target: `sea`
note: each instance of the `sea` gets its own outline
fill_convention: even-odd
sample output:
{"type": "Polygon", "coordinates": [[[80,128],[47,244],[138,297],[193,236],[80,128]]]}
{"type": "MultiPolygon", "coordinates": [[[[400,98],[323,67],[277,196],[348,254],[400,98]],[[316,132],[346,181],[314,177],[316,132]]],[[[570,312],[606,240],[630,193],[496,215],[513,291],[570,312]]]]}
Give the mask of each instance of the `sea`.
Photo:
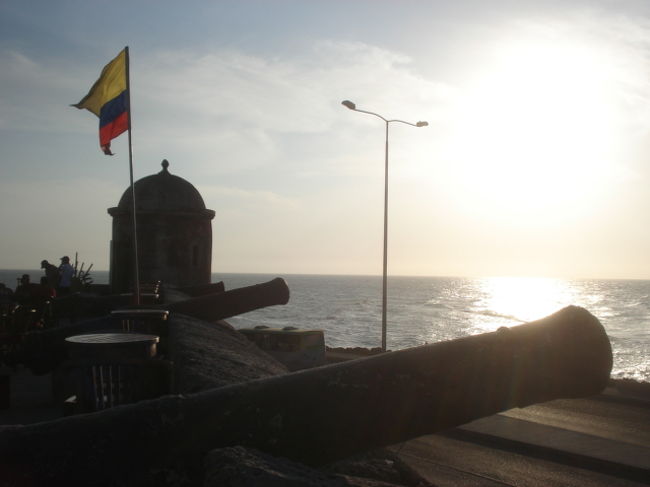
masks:
{"type": "MultiPolygon", "coordinates": [[[[571,304],[584,307],[599,319],[605,328],[613,348],[614,362],[612,377],[650,382],[650,280],[611,280],[595,279],[573,280],[545,278],[501,277],[478,278],[389,276],[387,296],[387,349],[396,350],[493,331],[502,326],[512,326],[542,318],[571,304]]],[[[262,325],[273,327],[291,326],[302,329],[323,329],[328,347],[381,347],[381,306],[382,276],[289,275],[213,273],[212,282],[223,281],[227,290],[266,282],[276,277],[285,278],[290,290],[289,304],[262,309],[227,319],[236,329],[262,325]]],[[[37,283],[43,272],[31,270],[0,270],[0,281],[13,288],[22,273],[30,274],[32,281],[37,283]]],[[[108,271],[90,271],[96,284],[108,284],[108,271]]]]}

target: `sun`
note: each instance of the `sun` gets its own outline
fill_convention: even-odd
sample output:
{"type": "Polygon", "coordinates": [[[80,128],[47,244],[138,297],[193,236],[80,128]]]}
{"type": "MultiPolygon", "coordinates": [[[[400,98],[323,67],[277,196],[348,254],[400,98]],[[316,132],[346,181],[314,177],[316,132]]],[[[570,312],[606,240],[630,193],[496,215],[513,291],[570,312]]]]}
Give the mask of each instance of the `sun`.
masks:
{"type": "Polygon", "coordinates": [[[450,151],[466,203],[487,213],[501,212],[546,218],[557,215],[558,210],[576,212],[589,208],[611,176],[611,167],[616,159],[621,140],[609,62],[595,46],[563,41],[512,41],[500,44],[488,61],[478,68],[459,100],[450,151]]]}

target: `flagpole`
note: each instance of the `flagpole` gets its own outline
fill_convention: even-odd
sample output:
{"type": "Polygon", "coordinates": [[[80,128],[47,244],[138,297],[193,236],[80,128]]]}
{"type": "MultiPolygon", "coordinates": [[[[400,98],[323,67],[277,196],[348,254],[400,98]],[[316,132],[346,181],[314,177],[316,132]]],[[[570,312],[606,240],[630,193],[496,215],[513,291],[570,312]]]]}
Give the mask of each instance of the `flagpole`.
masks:
{"type": "Polygon", "coordinates": [[[136,198],[134,186],[133,169],[132,135],[131,124],[130,69],[129,49],[127,45],[125,48],[125,68],[127,92],[128,134],[129,164],[130,174],[130,184],[132,196],[132,214],[133,236],[133,264],[134,290],[135,304],[140,305],[140,293],[139,272],[138,255],[136,215],[136,198]]]}

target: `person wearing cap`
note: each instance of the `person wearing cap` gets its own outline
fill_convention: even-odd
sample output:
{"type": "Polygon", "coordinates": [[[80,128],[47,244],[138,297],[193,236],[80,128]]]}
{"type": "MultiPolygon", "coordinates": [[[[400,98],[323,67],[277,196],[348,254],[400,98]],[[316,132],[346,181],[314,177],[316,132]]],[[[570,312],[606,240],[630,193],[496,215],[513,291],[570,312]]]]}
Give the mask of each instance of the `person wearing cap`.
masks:
{"type": "Polygon", "coordinates": [[[47,280],[48,285],[53,288],[57,287],[59,283],[59,272],[58,268],[54,265],[49,263],[46,259],[41,262],[41,269],[44,269],[47,280]]]}
{"type": "Polygon", "coordinates": [[[70,263],[70,260],[68,256],[64,256],[59,260],[61,260],[61,264],[58,269],[59,275],[60,276],[57,291],[57,296],[62,296],[66,295],[70,293],[70,289],[72,282],[72,278],[74,274],[74,270],[70,263]]]}

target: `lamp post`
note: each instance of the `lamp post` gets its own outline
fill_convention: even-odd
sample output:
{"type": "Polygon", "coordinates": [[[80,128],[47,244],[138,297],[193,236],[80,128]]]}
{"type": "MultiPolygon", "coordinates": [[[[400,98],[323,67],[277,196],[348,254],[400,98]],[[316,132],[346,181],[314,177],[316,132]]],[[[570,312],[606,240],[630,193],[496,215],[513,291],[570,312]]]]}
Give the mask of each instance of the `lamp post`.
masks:
{"type": "Polygon", "coordinates": [[[388,142],[389,124],[393,122],[397,122],[416,127],[423,127],[429,124],[425,121],[419,121],[416,123],[412,123],[401,120],[393,119],[389,120],[378,114],[373,112],[357,109],[355,104],[348,100],[344,100],[341,104],[349,109],[355,111],[375,116],[379,118],[385,122],[385,177],[384,200],[384,224],[383,247],[383,269],[382,292],[382,343],[381,347],[382,351],[386,351],[387,345],[386,335],[387,327],[386,313],[387,309],[387,238],[388,216],[388,142]]]}

